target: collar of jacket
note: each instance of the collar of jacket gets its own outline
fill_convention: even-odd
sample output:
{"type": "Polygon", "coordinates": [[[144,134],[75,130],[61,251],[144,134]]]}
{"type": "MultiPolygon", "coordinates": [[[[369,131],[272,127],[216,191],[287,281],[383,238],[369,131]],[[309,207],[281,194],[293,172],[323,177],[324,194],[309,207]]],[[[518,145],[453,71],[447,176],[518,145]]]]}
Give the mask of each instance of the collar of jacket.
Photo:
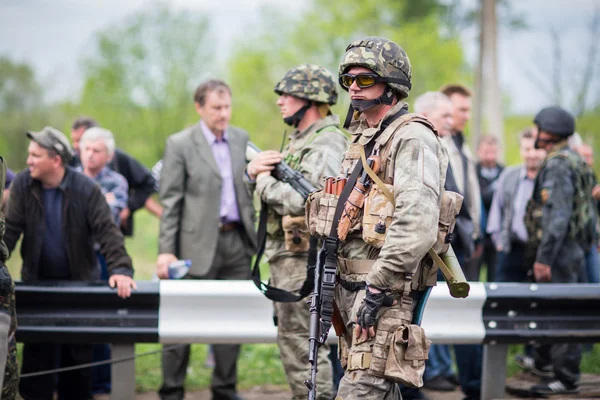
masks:
{"type": "Polygon", "coordinates": [[[316,121],[303,131],[295,130],[292,133],[289,138],[290,143],[289,144],[290,149],[292,148],[299,149],[305,146],[306,142],[311,138],[313,134],[319,131],[328,126],[332,126],[339,127],[340,120],[337,115],[332,114],[327,116],[316,121]]]}
{"type": "Polygon", "coordinates": [[[390,108],[383,118],[378,123],[376,127],[369,127],[365,118],[360,117],[352,122],[348,130],[352,135],[352,144],[357,142],[363,146],[370,142],[371,140],[380,129],[383,122],[389,117],[399,112],[404,108],[408,108],[408,104],[403,101],[399,101],[397,104],[390,108]]]}
{"type": "MultiPolygon", "coordinates": [[[[65,166],[65,173],[61,182],[57,188],[64,192],[65,192],[69,189],[72,174],[79,173],[75,171],[69,166],[65,166]]],[[[43,190],[42,186],[41,181],[31,178],[30,186],[31,190],[39,194],[41,194],[43,190]]]]}
{"type": "Polygon", "coordinates": [[[569,141],[565,139],[554,144],[554,145],[548,154],[548,156],[552,155],[555,153],[569,148],[568,142],[569,141]]]}

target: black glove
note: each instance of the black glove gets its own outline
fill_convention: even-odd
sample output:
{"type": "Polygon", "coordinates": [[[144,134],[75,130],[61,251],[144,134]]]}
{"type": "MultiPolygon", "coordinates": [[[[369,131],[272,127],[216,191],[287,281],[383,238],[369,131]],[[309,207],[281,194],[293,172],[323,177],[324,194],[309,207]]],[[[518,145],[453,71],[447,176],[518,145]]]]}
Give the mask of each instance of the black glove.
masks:
{"type": "Polygon", "coordinates": [[[362,328],[367,329],[370,327],[375,325],[378,312],[382,306],[386,304],[391,305],[386,292],[375,293],[371,292],[367,286],[366,295],[357,313],[357,324],[362,328]]]}

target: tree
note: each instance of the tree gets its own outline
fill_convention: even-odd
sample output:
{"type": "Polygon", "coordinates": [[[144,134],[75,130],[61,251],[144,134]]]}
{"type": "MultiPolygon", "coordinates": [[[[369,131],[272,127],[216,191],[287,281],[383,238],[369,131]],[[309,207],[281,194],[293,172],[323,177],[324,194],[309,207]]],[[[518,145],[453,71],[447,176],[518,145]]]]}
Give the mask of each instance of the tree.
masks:
{"type": "MultiPolygon", "coordinates": [[[[272,9],[264,9],[257,34],[240,40],[228,63],[229,69],[229,79],[234,89],[234,115],[250,132],[251,138],[263,147],[279,148],[281,140],[280,132],[285,128],[275,105],[277,97],[273,92],[273,87],[288,69],[300,63],[316,63],[328,68],[336,77],[339,63],[347,45],[353,40],[365,36],[382,36],[395,41],[405,49],[411,59],[413,88],[409,100],[413,101],[418,95],[428,90],[436,90],[444,83],[467,78],[461,45],[455,35],[446,34],[441,18],[441,4],[436,1],[411,2],[407,0],[347,0],[342,8],[337,3],[324,0],[314,0],[308,10],[297,18],[286,17],[272,9]]],[[[340,104],[334,108],[343,118],[346,114],[348,102],[347,96],[340,95],[340,104]]]]}
{"type": "Polygon", "coordinates": [[[206,18],[201,14],[185,11],[173,11],[163,4],[159,4],[154,9],[134,14],[115,26],[96,34],[94,52],[83,59],[82,65],[86,77],[78,112],[93,116],[102,125],[114,131],[119,146],[125,145],[137,156],[151,164],[162,155],[165,137],[183,128],[186,123],[194,119],[192,93],[200,78],[211,71],[211,67],[207,68],[206,60],[210,59],[211,47],[207,35],[209,25],[206,18]]]}
{"type": "Polygon", "coordinates": [[[550,45],[547,49],[542,48],[536,49],[532,58],[534,62],[530,64],[525,64],[522,68],[526,77],[535,84],[537,89],[554,103],[571,109],[577,117],[581,117],[586,111],[594,112],[600,104],[600,98],[599,94],[600,83],[597,72],[600,67],[600,42],[598,38],[600,34],[600,5],[596,5],[587,25],[587,43],[581,42],[582,56],[578,59],[565,59],[563,52],[563,31],[562,27],[552,26],[548,28],[549,41],[550,45]]]}
{"type": "Polygon", "coordinates": [[[60,119],[59,115],[53,113],[48,109],[44,108],[43,99],[43,91],[36,79],[33,69],[28,64],[15,62],[6,57],[0,57],[0,119],[2,123],[0,127],[0,149],[2,149],[2,155],[12,169],[18,170],[24,167],[27,154],[28,141],[25,135],[26,130],[39,130],[44,126],[60,119]]]}

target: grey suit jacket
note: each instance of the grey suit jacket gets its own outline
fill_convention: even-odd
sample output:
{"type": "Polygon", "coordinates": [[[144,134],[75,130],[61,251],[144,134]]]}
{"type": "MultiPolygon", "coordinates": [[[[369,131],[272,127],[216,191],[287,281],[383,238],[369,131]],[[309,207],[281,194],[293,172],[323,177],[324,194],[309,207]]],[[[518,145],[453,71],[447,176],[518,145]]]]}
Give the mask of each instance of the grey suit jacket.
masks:
{"type": "MultiPolygon", "coordinates": [[[[204,276],[209,270],[215,255],[219,233],[220,203],[222,182],[221,175],[211,149],[202,132],[200,123],[170,136],[166,142],[160,181],[159,196],[164,209],[160,224],[159,253],[174,253],[179,259],[192,259],[191,275],[204,276]]],[[[254,211],[252,199],[243,182],[243,176],[246,165],[245,153],[248,140],[248,133],[241,129],[229,126],[227,130],[231,156],[237,202],[241,220],[246,234],[248,255],[254,254],[256,249],[256,237],[254,225],[254,211]]]]}

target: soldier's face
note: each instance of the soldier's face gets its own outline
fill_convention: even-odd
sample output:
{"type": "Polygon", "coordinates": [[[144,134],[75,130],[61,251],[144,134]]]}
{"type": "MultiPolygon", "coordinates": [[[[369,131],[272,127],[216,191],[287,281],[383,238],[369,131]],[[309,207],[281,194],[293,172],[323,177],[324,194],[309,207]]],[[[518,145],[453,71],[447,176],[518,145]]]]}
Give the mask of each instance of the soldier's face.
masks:
{"type": "Polygon", "coordinates": [[[471,98],[462,95],[458,93],[455,93],[450,96],[450,99],[453,105],[453,132],[463,132],[467,124],[470,119],[471,105],[471,98]]]}
{"type": "Polygon", "coordinates": [[[447,135],[451,133],[452,126],[453,122],[452,109],[452,104],[448,102],[440,102],[436,108],[426,113],[426,116],[434,126],[438,132],[442,137],[447,135]]]}
{"type": "Polygon", "coordinates": [[[535,142],[535,146],[539,149],[545,150],[547,152],[551,151],[556,142],[556,137],[553,135],[544,131],[537,129],[537,137],[535,142]]]}
{"type": "MultiPolygon", "coordinates": [[[[387,84],[383,83],[377,83],[372,86],[364,88],[360,88],[355,80],[348,89],[349,94],[351,98],[357,100],[372,100],[377,98],[381,96],[387,88],[387,84]]],[[[345,72],[350,74],[355,75],[362,73],[373,74],[373,71],[367,68],[358,66],[354,66],[349,69],[345,72]]]]}
{"type": "Polygon", "coordinates": [[[81,144],[80,151],[81,161],[84,168],[94,172],[98,172],[104,168],[109,163],[111,158],[107,150],[105,143],[101,140],[87,140],[81,144]]]}
{"type": "Polygon", "coordinates": [[[231,95],[226,91],[211,91],[206,93],[205,103],[202,105],[195,103],[197,113],[200,115],[206,125],[214,134],[221,135],[228,127],[231,117],[231,95]]]}
{"type": "Polygon", "coordinates": [[[540,166],[542,162],[546,155],[546,151],[541,149],[535,149],[535,139],[531,138],[522,138],[520,144],[520,153],[522,160],[523,160],[527,170],[537,170],[540,166]]]}
{"type": "Polygon", "coordinates": [[[28,155],[27,162],[32,178],[44,181],[46,177],[50,176],[62,165],[60,156],[56,155],[50,155],[48,150],[40,146],[37,142],[31,141],[28,148],[28,155]]]}
{"type": "Polygon", "coordinates": [[[76,152],[78,155],[80,152],[80,145],[79,147],[80,140],[83,134],[87,128],[85,127],[81,127],[79,128],[71,131],[71,139],[73,148],[76,152]]]}
{"type": "Polygon", "coordinates": [[[282,94],[278,99],[276,103],[280,110],[282,118],[285,118],[293,116],[300,109],[307,104],[307,100],[301,99],[297,97],[287,94],[282,94]]]}

